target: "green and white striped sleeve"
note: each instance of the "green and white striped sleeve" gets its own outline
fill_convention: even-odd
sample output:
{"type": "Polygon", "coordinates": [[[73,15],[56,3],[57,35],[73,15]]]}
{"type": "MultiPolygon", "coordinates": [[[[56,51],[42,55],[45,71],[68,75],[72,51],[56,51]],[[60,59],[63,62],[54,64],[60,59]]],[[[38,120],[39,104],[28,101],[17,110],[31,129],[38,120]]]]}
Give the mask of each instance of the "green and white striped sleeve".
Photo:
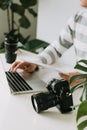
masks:
{"type": "Polygon", "coordinates": [[[38,55],[39,59],[44,63],[47,64],[51,64],[55,62],[57,59],[58,61],[58,58],[62,56],[63,53],[73,45],[73,41],[74,31],[74,21],[72,17],[68,22],[64,30],[62,30],[59,36],[59,37],[58,41],[55,41],[51,44],[42,52],[38,55]]]}

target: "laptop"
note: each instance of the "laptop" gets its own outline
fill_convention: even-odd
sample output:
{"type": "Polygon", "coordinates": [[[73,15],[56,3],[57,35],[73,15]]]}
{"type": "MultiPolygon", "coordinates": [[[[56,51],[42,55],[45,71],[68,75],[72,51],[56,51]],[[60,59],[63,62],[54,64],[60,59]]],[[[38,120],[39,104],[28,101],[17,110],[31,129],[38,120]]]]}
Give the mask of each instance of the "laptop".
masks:
{"type": "Polygon", "coordinates": [[[40,78],[41,76],[41,75],[40,71],[37,71],[33,73],[25,73],[25,75],[22,71],[18,71],[14,73],[10,72],[9,73],[9,69],[11,65],[11,64],[6,63],[4,54],[3,53],[0,57],[2,64],[2,68],[4,72],[3,73],[5,77],[6,81],[7,79],[8,86],[10,90],[11,94],[19,94],[34,93],[43,91],[47,91],[46,86],[47,88],[47,83],[40,78]]]}
{"type": "MultiPolygon", "coordinates": [[[[12,94],[17,94],[32,93],[43,91],[47,91],[46,86],[47,88],[47,83],[48,83],[54,78],[61,78],[59,77],[58,76],[58,72],[63,72],[61,73],[67,72],[67,66],[66,68],[64,64],[63,68],[60,64],[60,67],[59,67],[54,66],[53,68],[53,66],[40,63],[35,59],[35,53],[34,55],[34,59],[32,55],[32,53],[26,51],[20,50],[18,50],[18,59],[16,60],[20,60],[19,59],[28,61],[32,63],[34,63],[45,69],[41,69],[41,72],[40,70],[30,74],[28,73],[24,74],[20,71],[16,72],[15,74],[8,71],[11,65],[11,64],[6,63],[5,57],[4,53],[1,57],[1,54],[0,57],[2,64],[3,69],[8,83],[10,90],[12,94]],[[15,78],[15,82],[14,80],[15,78]],[[44,79],[46,80],[43,80],[44,79]]],[[[59,66],[59,64],[57,65],[59,66]]],[[[69,70],[69,67],[68,68],[69,70]]]]}
{"type": "Polygon", "coordinates": [[[7,71],[5,71],[6,78],[10,89],[10,92],[13,94],[19,94],[32,93],[44,91],[46,91],[46,87],[47,85],[44,81],[39,78],[38,73],[39,72],[31,73],[32,74],[26,73],[24,74],[20,72],[14,72],[14,73],[7,71]]]}

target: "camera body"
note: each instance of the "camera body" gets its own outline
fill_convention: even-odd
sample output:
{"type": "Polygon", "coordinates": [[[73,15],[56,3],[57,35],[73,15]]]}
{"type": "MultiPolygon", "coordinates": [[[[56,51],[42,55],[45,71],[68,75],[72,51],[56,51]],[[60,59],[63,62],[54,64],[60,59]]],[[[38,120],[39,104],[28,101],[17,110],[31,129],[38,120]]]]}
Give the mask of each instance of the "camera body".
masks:
{"type": "Polygon", "coordinates": [[[33,106],[36,112],[39,113],[43,111],[48,109],[49,108],[56,106],[61,112],[62,113],[66,113],[72,111],[73,102],[72,95],[70,92],[69,84],[67,80],[62,79],[58,80],[60,79],[54,79],[50,81],[46,88],[47,88],[48,91],[46,92],[42,92],[32,95],[31,98],[33,106]]]}

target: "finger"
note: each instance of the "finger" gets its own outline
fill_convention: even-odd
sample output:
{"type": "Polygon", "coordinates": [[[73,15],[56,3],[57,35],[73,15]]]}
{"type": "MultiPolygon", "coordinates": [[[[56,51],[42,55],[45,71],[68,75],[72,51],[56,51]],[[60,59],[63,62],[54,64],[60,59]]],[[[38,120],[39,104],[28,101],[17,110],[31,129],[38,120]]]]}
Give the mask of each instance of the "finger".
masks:
{"type": "Polygon", "coordinates": [[[18,64],[21,62],[14,62],[10,68],[9,71],[13,71],[13,70],[17,65],[18,64]]]}
{"type": "Polygon", "coordinates": [[[59,74],[61,77],[62,78],[66,80],[69,80],[69,74],[68,73],[64,74],[66,73],[59,73],[59,74]]]}
{"type": "Polygon", "coordinates": [[[16,65],[13,69],[12,71],[14,72],[19,68],[20,69],[24,69],[24,68],[21,61],[20,63],[16,64],[16,65]]]}
{"type": "Polygon", "coordinates": [[[32,65],[27,65],[29,66],[25,66],[24,71],[29,72],[33,72],[34,70],[34,66],[32,65]]]}
{"type": "Polygon", "coordinates": [[[37,65],[29,63],[28,64],[25,68],[24,71],[29,72],[34,72],[36,69],[37,65]]]}

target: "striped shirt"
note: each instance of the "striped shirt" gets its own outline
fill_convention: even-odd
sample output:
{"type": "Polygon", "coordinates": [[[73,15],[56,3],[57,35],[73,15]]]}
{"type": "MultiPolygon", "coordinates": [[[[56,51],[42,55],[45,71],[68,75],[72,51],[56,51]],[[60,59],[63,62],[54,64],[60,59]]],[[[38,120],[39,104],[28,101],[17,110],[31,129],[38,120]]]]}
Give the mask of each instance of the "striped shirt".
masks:
{"type": "Polygon", "coordinates": [[[54,61],[58,60],[58,58],[62,56],[63,53],[73,45],[74,45],[75,50],[78,60],[81,59],[86,59],[87,57],[87,9],[81,9],[81,10],[77,12],[74,16],[75,17],[71,17],[67,23],[64,29],[65,30],[62,30],[59,36],[59,37],[58,41],[55,41],[50,45],[41,53],[38,56],[41,61],[46,64],[50,64],[56,62],[54,61]]]}

